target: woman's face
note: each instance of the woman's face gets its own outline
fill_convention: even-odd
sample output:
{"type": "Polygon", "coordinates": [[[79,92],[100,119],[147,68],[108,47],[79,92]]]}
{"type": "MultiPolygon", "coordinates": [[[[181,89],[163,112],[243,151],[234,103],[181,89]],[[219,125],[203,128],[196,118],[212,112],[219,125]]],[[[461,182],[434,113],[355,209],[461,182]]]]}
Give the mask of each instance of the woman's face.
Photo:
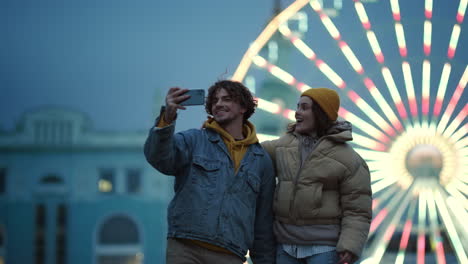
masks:
{"type": "Polygon", "coordinates": [[[297,109],[295,114],[296,122],[295,132],[302,134],[313,134],[314,131],[315,133],[315,116],[312,110],[313,100],[306,96],[302,96],[299,101],[297,105],[297,109]]]}

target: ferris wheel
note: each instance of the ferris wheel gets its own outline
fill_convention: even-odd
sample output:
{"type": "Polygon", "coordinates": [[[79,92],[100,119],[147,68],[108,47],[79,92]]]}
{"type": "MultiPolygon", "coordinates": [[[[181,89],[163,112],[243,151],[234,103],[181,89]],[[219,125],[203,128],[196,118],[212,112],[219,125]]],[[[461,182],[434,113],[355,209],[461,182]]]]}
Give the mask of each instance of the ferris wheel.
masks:
{"type": "MultiPolygon", "coordinates": [[[[468,0],[450,1],[355,0],[351,1],[331,0],[296,0],[273,18],[245,53],[232,78],[245,83],[255,92],[260,110],[289,122],[294,121],[294,103],[284,98],[298,98],[300,92],[313,87],[330,87],[338,91],[341,98],[340,116],[353,124],[353,146],[370,166],[373,195],[373,218],[367,245],[361,263],[468,263],[468,230],[465,226],[468,221],[468,150],[467,95],[464,91],[468,80],[468,48],[468,32],[463,32],[463,23],[468,0]],[[266,84],[260,90],[255,85],[272,79],[282,84],[271,90],[266,84]]],[[[276,138],[279,134],[266,131],[258,130],[264,138],[276,138]]]]}

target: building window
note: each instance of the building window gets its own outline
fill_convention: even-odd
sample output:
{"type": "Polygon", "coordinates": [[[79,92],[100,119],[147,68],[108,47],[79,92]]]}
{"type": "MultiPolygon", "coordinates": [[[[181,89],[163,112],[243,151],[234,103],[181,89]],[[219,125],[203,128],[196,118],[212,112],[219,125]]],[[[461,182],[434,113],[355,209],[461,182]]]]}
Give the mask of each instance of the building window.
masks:
{"type": "Polygon", "coordinates": [[[100,171],[98,183],[98,188],[100,192],[105,193],[114,193],[115,191],[115,174],[114,170],[110,169],[102,169],[100,171]]]}
{"type": "Polygon", "coordinates": [[[35,228],[36,226],[35,235],[35,264],[44,264],[45,262],[45,250],[46,220],[46,209],[45,205],[41,204],[40,204],[36,206],[35,219],[35,228]]]}
{"type": "Polygon", "coordinates": [[[67,215],[67,209],[65,205],[61,204],[57,207],[56,222],[56,264],[65,264],[66,254],[66,237],[67,215]]]}
{"type": "Polygon", "coordinates": [[[4,168],[0,168],[0,195],[5,193],[6,191],[6,169],[4,168]]]}
{"type": "Polygon", "coordinates": [[[133,221],[126,216],[114,216],[103,223],[99,231],[98,232],[96,254],[97,264],[109,264],[120,263],[139,264],[143,263],[143,258],[142,247],[140,244],[140,238],[137,226],[133,221]],[[119,233],[115,231],[119,229],[119,233]]]}
{"type": "Polygon", "coordinates": [[[126,180],[127,192],[130,193],[137,193],[141,191],[141,170],[139,169],[128,169],[126,175],[126,180]]]}

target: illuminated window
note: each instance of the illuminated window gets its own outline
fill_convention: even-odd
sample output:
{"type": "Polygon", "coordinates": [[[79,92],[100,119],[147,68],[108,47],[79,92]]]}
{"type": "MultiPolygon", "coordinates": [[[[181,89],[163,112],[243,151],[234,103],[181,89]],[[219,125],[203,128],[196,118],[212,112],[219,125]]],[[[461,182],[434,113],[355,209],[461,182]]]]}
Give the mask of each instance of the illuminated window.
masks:
{"type": "Polygon", "coordinates": [[[126,176],[127,190],[128,193],[137,193],[141,191],[141,170],[137,169],[128,169],[127,172],[126,176]]]}
{"type": "Polygon", "coordinates": [[[140,244],[140,238],[137,226],[131,219],[126,216],[115,216],[103,223],[98,233],[96,253],[97,264],[114,264],[118,263],[139,264],[143,263],[143,258],[142,247],[140,244]]]}
{"type": "Polygon", "coordinates": [[[98,183],[98,188],[100,192],[105,193],[111,193],[115,192],[115,175],[114,170],[110,169],[104,169],[100,171],[100,173],[98,183]]]}

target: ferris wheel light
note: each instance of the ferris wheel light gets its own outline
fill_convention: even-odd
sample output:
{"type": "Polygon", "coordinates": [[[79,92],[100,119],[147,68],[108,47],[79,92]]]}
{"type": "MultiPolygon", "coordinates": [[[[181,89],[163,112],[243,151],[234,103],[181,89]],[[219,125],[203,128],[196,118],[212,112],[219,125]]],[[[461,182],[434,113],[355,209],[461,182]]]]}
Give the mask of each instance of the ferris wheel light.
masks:
{"type": "Polygon", "coordinates": [[[378,114],[375,111],[372,107],[355,92],[351,90],[348,93],[348,97],[367,115],[381,128],[388,134],[391,136],[395,135],[396,133],[390,125],[378,114]]]}
{"type": "Polygon", "coordinates": [[[273,140],[275,140],[279,138],[280,137],[275,135],[271,135],[265,134],[257,133],[257,137],[260,143],[261,142],[273,140]]]}
{"type": "Polygon", "coordinates": [[[363,5],[361,2],[355,2],[355,7],[357,14],[358,12],[359,19],[360,19],[363,26],[366,30],[369,30],[371,28],[371,24],[370,23],[367,15],[363,5]]]}
{"type": "Polygon", "coordinates": [[[300,52],[304,54],[304,56],[311,60],[315,60],[316,59],[316,55],[314,51],[309,47],[300,39],[296,37],[296,38],[291,39],[291,41],[293,44],[300,52]]]}
{"type": "Polygon", "coordinates": [[[338,30],[331,20],[326,14],[322,13],[320,15],[320,19],[321,19],[323,24],[329,33],[335,40],[339,40],[341,37],[341,36],[338,30]]]}
{"type": "Polygon", "coordinates": [[[398,0],[390,0],[391,8],[394,20],[396,21],[400,21],[401,18],[400,13],[399,5],[398,0]]]}
{"type": "Polygon", "coordinates": [[[347,43],[343,41],[339,41],[339,46],[345,56],[355,71],[359,74],[363,74],[364,72],[364,70],[361,64],[353,52],[347,44],[347,43]]]}
{"type": "Polygon", "coordinates": [[[425,3],[425,15],[427,19],[431,19],[432,17],[432,11],[433,1],[431,0],[426,0],[425,3]]]}
{"type": "Polygon", "coordinates": [[[449,45],[447,56],[451,59],[454,57],[456,50],[460,34],[461,29],[460,25],[456,24],[455,24],[453,28],[450,40],[449,45]]]}
{"type": "Polygon", "coordinates": [[[458,9],[457,16],[456,18],[458,23],[461,24],[463,21],[465,13],[467,6],[468,0],[460,0],[459,8],[458,9]]]}
{"type": "Polygon", "coordinates": [[[431,44],[432,28],[432,24],[430,21],[426,20],[424,24],[424,52],[426,56],[429,56],[431,51],[431,44]]]}
{"type": "Polygon", "coordinates": [[[326,63],[321,60],[317,60],[316,63],[317,67],[324,73],[327,78],[335,84],[338,88],[343,89],[347,86],[346,85],[345,83],[338,74],[331,69],[326,63]]]}
{"type": "Polygon", "coordinates": [[[319,2],[315,0],[311,0],[313,1],[310,1],[310,6],[317,12],[321,12],[322,10],[322,8],[319,2]]]}
{"type": "Polygon", "coordinates": [[[258,108],[271,113],[276,114],[280,113],[281,112],[281,108],[278,104],[270,102],[266,100],[260,98],[256,98],[258,103],[258,108]]]}
{"type": "Polygon", "coordinates": [[[464,250],[463,245],[458,235],[457,231],[446,207],[446,203],[442,197],[441,192],[438,190],[434,191],[434,195],[437,207],[442,217],[441,217],[453,246],[458,259],[460,263],[468,263],[468,259],[464,250]]]}
{"type": "Polygon", "coordinates": [[[339,115],[341,116],[352,123],[353,125],[357,127],[362,131],[366,133],[381,142],[388,142],[390,139],[384,134],[379,130],[365,121],[348,111],[341,107],[340,106],[339,115]]]}
{"type": "Polygon", "coordinates": [[[413,117],[417,116],[418,111],[417,110],[417,106],[414,91],[411,69],[410,65],[408,62],[404,61],[402,64],[402,69],[404,77],[408,98],[410,106],[410,110],[413,117]]]}
{"type": "Polygon", "coordinates": [[[407,55],[407,51],[405,38],[404,31],[403,27],[401,23],[397,22],[396,24],[395,22],[395,29],[397,40],[397,41],[399,48],[400,54],[402,57],[406,57],[407,55]]]}
{"type": "Polygon", "coordinates": [[[297,120],[295,118],[295,111],[288,109],[287,109],[283,111],[283,116],[288,119],[293,121],[297,120]]]}
{"type": "Polygon", "coordinates": [[[466,86],[468,79],[468,66],[466,66],[463,74],[449,103],[437,127],[437,132],[442,133],[445,129],[450,117],[452,114],[466,86]]]}
{"type": "Polygon", "coordinates": [[[386,149],[385,145],[384,145],[381,143],[364,136],[361,135],[357,133],[353,132],[353,142],[362,147],[364,147],[368,148],[372,150],[379,151],[385,151],[386,149]]]}
{"type": "Polygon", "coordinates": [[[399,114],[402,119],[407,119],[407,113],[395,83],[391,73],[389,69],[387,67],[383,67],[381,71],[384,78],[384,80],[387,86],[388,87],[392,98],[399,114]]]}
{"type": "Polygon", "coordinates": [[[380,63],[383,63],[384,61],[384,57],[374,32],[369,30],[367,33],[367,37],[377,61],[380,63]]]}
{"type": "Polygon", "coordinates": [[[259,67],[260,67],[264,68],[268,66],[268,65],[267,61],[263,58],[259,56],[256,56],[252,58],[252,60],[254,63],[255,64],[259,67]]]}
{"type": "Polygon", "coordinates": [[[451,66],[449,63],[445,63],[444,66],[439,85],[438,90],[436,97],[436,101],[434,107],[434,114],[435,116],[439,116],[441,109],[447,86],[451,70],[451,66]]]}
{"type": "Polygon", "coordinates": [[[430,86],[430,70],[431,66],[429,61],[428,60],[424,60],[423,65],[422,86],[423,90],[422,91],[422,111],[424,115],[428,115],[429,111],[429,106],[430,86]]]}
{"type": "Polygon", "coordinates": [[[366,160],[371,161],[373,160],[380,161],[382,160],[387,161],[391,158],[389,154],[386,152],[375,151],[356,147],[354,149],[360,156],[366,160]]]}
{"type": "MultiPolygon", "coordinates": [[[[383,208],[374,218],[371,223],[369,231],[369,233],[374,233],[377,228],[385,218],[386,217],[388,213],[388,209],[387,208],[383,208]]],[[[373,191],[374,193],[374,190],[373,191]]]]}
{"type": "Polygon", "coordinates": [[[273,65],[269,65],[268,69],[271,73],[273,75],[277,77],[277,78],[290,85],[294,85],[296,83],[296,79],[290,74],[283,70],[277,66],[273,65]]]}
{"type": "Polygon", "coordinates": [[[451,138],[453,141],[457,141],[468,134],[468,124],[466,124],[460,128],[454,133],[452,134],[451,138]]]}

